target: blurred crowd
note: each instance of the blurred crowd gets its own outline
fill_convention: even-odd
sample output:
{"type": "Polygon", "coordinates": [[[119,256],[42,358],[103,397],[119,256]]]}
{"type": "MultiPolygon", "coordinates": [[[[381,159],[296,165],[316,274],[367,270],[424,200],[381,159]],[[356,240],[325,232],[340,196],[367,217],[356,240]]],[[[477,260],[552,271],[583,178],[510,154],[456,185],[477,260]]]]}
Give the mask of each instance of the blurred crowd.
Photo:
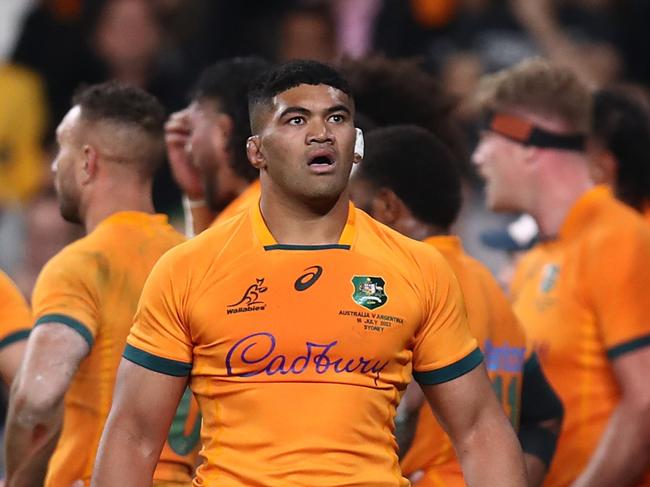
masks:
{"type": "MultiPolygon", "coordinates": [[[[645,25],[650,18],[650,3],[643,0],[350,0],[304,1],[274,0],[4,0],[0,6],[0,267],[8,272],[27,296],[42,265],[61,247],[81,234],[80,229],[60,219],[50,172],[56,124],[68,110],[72,94],[80,85],[115,79],[141,87],[157,96],[170,114],[186,105],[195,80],[204,67],[222,58],[255,54],[273,61],[306,58],[347,66],[347,74],[369,93],[368,86],[378,81],[355,74],[354,63],[363,58],[367,69],[381,77],[381,62],[367,56],[379,53],[391,58],[414,58],[413,62],[402,61],[403,72],[383,81],[395,84],[384,88],[399,92],[407,77],[412,86],[414,72],[427,74],[420,88],[434,90],[431,103],[437,103],[438,113],[456,119],[460,132],[442,139],[458,141],[457,153],[464,162],[466,203],[456,229],[463,237],[469,252],[481,258],[497,273],[507,261],[502,253],[486,248],[479,237],[488,230],[505,226],[513,218],[493,215],[484,209],[480,183],[468,160],[477,135],[472,110],[463,103],[484,73],[495,71],[532,56],[543,55],[571,68],[594,88],[618,86],[644,101],[650,85],[650,62],[645,48],[650,44],[650,33],[645,25]]],[[[379,88],[376,98],[367,97],[373,122],[417,122],[419,97],[406,94],[396,107],[383,107],[379,88]]],[[[181,195],[167,165],[157,175],[153,195],[158,210],[167,213],[182,227],[181,195]]]]}

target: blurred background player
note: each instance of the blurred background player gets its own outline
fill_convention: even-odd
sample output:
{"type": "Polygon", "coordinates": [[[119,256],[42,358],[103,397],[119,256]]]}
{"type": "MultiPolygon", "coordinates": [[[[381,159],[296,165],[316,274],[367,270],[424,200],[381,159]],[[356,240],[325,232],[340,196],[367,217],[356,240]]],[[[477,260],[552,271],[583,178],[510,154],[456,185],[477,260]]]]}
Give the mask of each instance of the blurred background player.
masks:
{"type": "MultiPolygon", "coordinates": [[[[166,216],[154,214],[151,196],[152,178],[164,154],[163,131],[164,111],[156,99],[143,91],[113,83],[90,86],[74,97],[73,105],[57,129],[58,152],[53,167],[61,214],[67,220],[85,225],[87,236],[64,248],[42,270],[32,296],[35,326],[28,342],[25,360],[11,393],[6,442],[8,486],[39,485],[47,467],[45,485],[67,487],[77,480],[88,481],[93,469],[95,453],[105,419],[110,409],[116,370],[145,278],[159,256],[184,239],[168,224],[166,216]],[[60,432],[60,438],[51,459],[50,455],[60,432]]],[[[195,426],[187,430],[191,437],[186,437],[185,418],[180,418],[169,433],[169,441],[154,479],[174,485],[189,485],[196,457],[199,421],[193,409],[195,426]]],[[[179,408],[180,415],[189,416],[191,396],[188,390],[179,408]]]]}
{"type": "Polygon", "coordinates": [[[355,107],[370,123],[370,127],[381,127],[399,124],[413,124],[424,128],[442,141],[457,162],[462,178],[462,207],[452,230],[462,238],[464,247],[469,254],[488,264],[495,272],[507,262],[503,255],[480,244],[479,237],[483,229],[501,225],[505,218],[487,210],[483,200],[479,179],[471,163],[468,148],[469,134],[467,125],[458,114],[459,99],[451,93],[449,87],[442,84],[439,77],[425,69],[424,63],[411,59],[392,59],[377,55],[357,59],[345,60],[342,64],[342,70],[350,80],[355,97],[355,107]]]}
{"type": "Polygon", "coordinates": [[[10,386],[19,368],[32,324],[30,310],[24,298],[18,289],[5,273],[0,271],[0,374],[6,385],[10,386]]]}
{"type": "Polygon", "coordinates": [[[517,439],[490,388],[475,340],[469,335],[459,287],[443,258],[429,247],[381,226],[350,204],[347,186],[355,154],[354,104],[346,81],[334,70],[317,62],[301,61],[270,69],[250,93],[252,132],[247,148],[250,161],[260,171],[261,203],[176,248],[161,259],[148,280],[120,369],[115,400],[101,443],[93,486],[147,485],[152,461],[142,451],[157,451],[162,444],[162,436],[189,375],[204,412],[203,434],[205,463],[198,468],[196,484],[222,481],[234,485],[409,485],[399,471],[392,430],[395,408],[412,366],[428,398],[448,428],[462,457],[469,485],[521,486],[525,481],[525,468],[517,439]],[[159,405],[151,415],[152,400],[159,405]]]}
{"type": "MultiPolygon", "coordinates": [[[[5,387],[0,387],[0,397],[2,401],[0,408],[0,416],[6,417],[6,401],[9,389],[20,366],[26,346],[26,342],[32,326],[31,312],[25,299],[16,285],[4,272],[0,271],[0,377],[4,383],[5,387]]],[[[0,461],[2,467],[1,480],[4,476],[4,452],[0,461]]]]}
{"type": "Polygon", "coordinates": [[[487,204],[495,211],[527,212],[538,222],[541,242],[523,257],[518,266],[513,283],[514,308],[537,352],[545,372],[565,407],[564,421],[555,456],[545,486],[600,487],[649,485],[650,388],[646,379],[650,364],[650,229],[637,212],[613,198],[606,188],[593,185],[588,157],[585,152],[585,135],[590,131],[592,95],[570,70],[536,58],[483,79],[476,98],[485,115],[484,130],[473,158],[486,182],[487,204]]]}
{"type": "Polygon", "coordinates": [[[641,93],[637,94],[630,90],[618,89],[600,89],[594,94],[593,109],[592,134],[589,147],[593,170],[593,177],[596,182],[610,185],[617,198],[643,214],[650,222],[650,113],[648,101],[641,93]]]}
{"type": "MultiPolygon", "coordinates": [[[[378,220],[405,235],[433,246],[445,257],[458,279],[465,299],[470,329],[479,342],[495,392],[514,427],[520,430],[520,440],[526,456],[530,485],[540,485],[552,458],[561,424],[562,406],[545,379],[536,356],[527,351],[524,332],[499,285],[486,267],[464,253],[460,238],[450,234],[450,229],[461,208],[461,178],[457,163],[445,146],[426,130],[415,126],[396,126],[373,130],[367,135],[365,156],[352,177],[351,196],[356,205],[378,220]]],[[[423,475],[413,483],[418,486],[465,486],[463,475],[450,441],[436,420],[416,383],[411,383],[398,410],[397,440],[400,445],[401,466],[405,476],[423,475]]]]}
{"type": "Polygon", "coordinates": [[[224,220],[246,207],[259,198],[258,172],[249,162],[246,156],[246,140],[251,135],[247,98],[248,88],[254,79],[270,65],[258,57],[238,58],[221,61],[208,68],[201,74],[193,93],[193,100],[189,107],[172,115],[165,126],[168,157],[176,180],[186,197],[185,202],[191,218],[193,233],[198,234],[217,220],[224,220]]]}

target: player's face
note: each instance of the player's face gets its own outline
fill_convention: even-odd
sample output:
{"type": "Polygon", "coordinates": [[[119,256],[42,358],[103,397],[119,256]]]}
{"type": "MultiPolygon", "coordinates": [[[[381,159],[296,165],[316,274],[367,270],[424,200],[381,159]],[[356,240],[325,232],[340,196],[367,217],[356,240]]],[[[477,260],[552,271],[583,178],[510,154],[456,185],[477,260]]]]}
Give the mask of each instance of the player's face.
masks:
{"type": "Polygon", "coordinates": [[[236,176],[230,164],[229,137],[224,117],[228,116],[216,111],[216,104],[207,100],[193,102],[190,106],[189,115],[191,133],[190,138],[192,158],[193,162],[201,171],[206,201],[215,210],[220,210],[237,195],[233,187],[236,176]]]}
{"type": "Polygon", "coordinates": [[[80,212],[81,190],[77,178],[78,169],[83,163],[83,151],[81,141],[81,111],[79,106],[75,106],[68,112],[59,125],[56,132],[58,147],[57,153],[52,165],[55,186],[61,215],[67,221],[74,223],[82,223],[80,212]]]}
{"type": "Polygon", "coordinates": [[[346,188],[353,162],[353,152],[355,137],[352,103],[348,95],[337,89],[326,85],[309,85],[303,84],[281,93],[274,98],[273,106],[259,135],[260,149],[264,162],[261,169],[268,174],[270,183],[284,195],[306,201],[323,202],[337,201],[346,188]]]}
{"type": "Polygon", "coordinates": [[[472,160],[478,167],[479,171],[486,183],[486,205],[493,211],[526,211],[522,206],[522,195],[527,189],[522,172],[525,155],[525,147],[498,134],[486,130],[481,135],[479,143],[472,156],[472,160]]]}

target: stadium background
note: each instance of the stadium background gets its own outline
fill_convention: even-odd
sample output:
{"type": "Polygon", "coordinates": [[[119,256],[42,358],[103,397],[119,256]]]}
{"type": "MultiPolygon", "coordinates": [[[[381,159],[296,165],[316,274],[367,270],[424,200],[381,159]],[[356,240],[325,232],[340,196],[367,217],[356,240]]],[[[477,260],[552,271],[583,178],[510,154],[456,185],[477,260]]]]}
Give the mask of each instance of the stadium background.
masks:
{"type": "MultiPolygon", "coordinates": [[[[463,110],[463,102],[483,73],[498,70],[530,56],[543,55],[574,68],[579,75],[594,87],[621,85],[643,97],[650,91],[650,58],[646,55],[650,40],[650,3],[646,0],[340,0],[318,1],[254,0],[5,0],[0,3],[0,267],[13,277],[27,297],[43,264],[66,244],[81,235],[81,229],[61,220],[51,180],[50,165],[54,148],[54,128],[68,108],[71,95],[78,85],[114,78],[143,87],[159,97],[169,113],[184,107],[194,80],[205,65],[230,56],[257,54],[276,61],[305,57],[335,63],[344,57],[355,58],[379,52],[391,57],[418,57],[425,68],[436,75],[450,96],[459,101],[456,116],[466,130],[468,150],[476,137],[471,111],[463,110]]],[[[507,261],[504,253],[484,247],[479,237],[483,232],[501,228],[514,217],[495,216],[483,208],[480,181],[467,170],[466,204],[456,230],[463,236],[468,252],[480,258],[498,275],[507,261]]],[[[157,208],[173,217],[182,229],[180,194],[166,168],[158,175],[154,193],[157,208]]]]}

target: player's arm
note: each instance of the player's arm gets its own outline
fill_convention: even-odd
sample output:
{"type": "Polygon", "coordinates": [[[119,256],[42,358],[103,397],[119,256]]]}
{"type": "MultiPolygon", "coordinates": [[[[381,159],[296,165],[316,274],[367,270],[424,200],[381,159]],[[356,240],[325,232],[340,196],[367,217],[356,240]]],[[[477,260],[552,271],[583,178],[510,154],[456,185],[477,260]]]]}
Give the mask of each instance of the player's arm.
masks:
{"type": "MultiPolygon", "coordinates": [[[[650,371],[650,336],[638,340],[637,344],[645,341],[647,345],[619,355],[612,360],[612,367],[620,389],[621,399],[612,415],[596,450],[582,475],[574,482],[573,487],[605,487],[615,485],[619,487],[635,486],[650,465],[650,387],[648,387],[648,371],[650,371]]],[[[624,346],[618,350],[624,350],[624,346]]]]}
{"type": "Polygon", "coordinates": [[[537,356],[534,352],[526,361],[523,370],[522,396],[520,426],[518,435],[524,454],[530,487],[537,487],[541,485],[545,477],[556,449],[557,439],[561,429],[564,410],[560,400],[548,382],[539,363],[537,356]]]}
{"type": "Polygon", "coordinates": [[[99,446],[92,479],[92,486],[112,487],[117,486],[124,487],[150,485],[159,456],[170,429],[171,423],[191,372],[193,359],[193,344],[185,310],[188,267],[186,261],[178,262],[179,253],[183,252],[183,245],[168,251],[155,265],[145,283],[124,352],[124,357],[118,370],[112,406],[99,446]]]}
{"type": "Polygon", "coordinates": [[[190,237],[197,235],[208,228],[214,221],[217,215],[216,213],[210,210],[205,200],[191,200],[188,196],[184,196],[182,201],[185,221],[185,236],[190,237]]]}
{"type": "Polygon", "coordinates": [[[206,202],[199,169],[194,166],[191,157],[190,139],[191,133],[189,122],[189,112],[187,108],[171,115],[165,126],[165,139],[168,157],[174,179],[184,193],[183,204],[187,236],[193,236],[206,229],[214,220],[216,214],[210,210],[206,202]]]}
{"type": "Polygon", "coordinates": [[[498,401],[486,372],[482,355],[469,329],[462,293],[457,280],[443,257],[439,253],[431,254],[429,259],[419,260],[423,289],[429,288],[423,298],[425,319],[415,335],[413,351],[413,376],[423,389],[424,394],[441,424],[452,441],[462,468],[466,484],[470,487],[521,487],[526,485],[526,472],[522,451],[515,433],[501,406],[498,401]],[[429,274],[427,267],[429,263],[434,265],[429,274]]]}
{"type": "Polygon", "coordinates": [[[464,478],[468,487],[519,487],[527,485],[525,465],[521,449],[514,431],[495,395],[483,364],[453,380],[429,386],[420,381],[424,393],[438,419],[451,439],[462,467],[464,478]]]}
{"type": "Polygon", "coordinates": [[[90,346],[80,333],[66,324],[55,322],[41,324],[33,329],[28,340],[23,364],[12,387],[6,424],[6,434],[5,443],[7,478],[6,483],[7,487],[41,486],[48,461],[56,443],[62,422],[63,399],[80,362],[89,352],[90,346]]]}
{"type": "Polygon", "coordinates": [[[187,376],[173,376],[149,370],[124,358],[119,368],[112,407],[100,442],[91,484],[94,487],[110,487],[118,485],[122,487],[139,487],[143,485],[151,485],[153,474],[172,422],[176,409],[187,383],[187,376]]]}
{"type": "Polygon", "coordinates": [[[594,264],[585,270],[584,280],[587,299],[593,304],[601,337],[606,347],[611,369],[617,382],[620,399],[584,471],[574,483],[574,487],[597,487],[613,485],[624,487],[635,485],[650,464],[650,389],[648,385],[648,372],[650,368],[650,308],[648,304],[648,290],[650,286],[650,240],[645,232],[627,233],[624,228],[619,232],[610,235],[604,240],[595,242],[598,258],[589,259],[594,264]],[[616,265],[603,266],[601,262],[612,262],[616,265]]]}
{"type": "Polygon", "coordinates": [[[32,324],[31,312],[23,296],[13,282],[5,274],[0,271],[0,329],[3,333],[0,337],[0,375],[2,379],[8,386],[12,384],[21,363],[32,324]]]}

